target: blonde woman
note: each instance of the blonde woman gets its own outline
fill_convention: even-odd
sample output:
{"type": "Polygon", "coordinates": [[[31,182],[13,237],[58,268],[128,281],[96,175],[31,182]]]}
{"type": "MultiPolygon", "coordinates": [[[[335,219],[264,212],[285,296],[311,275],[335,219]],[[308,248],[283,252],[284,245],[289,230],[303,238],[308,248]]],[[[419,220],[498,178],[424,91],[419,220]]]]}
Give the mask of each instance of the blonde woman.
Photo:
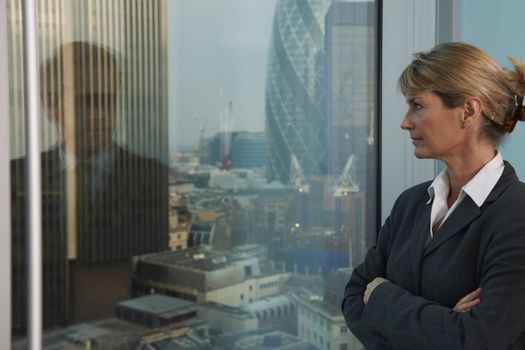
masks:
{"type": "Polygon", "coordinates": [[[442,160],[447,167],[434,180],[412,187],[400,195],[379,234],[377,244],[367,254],[363,263],[354,270],[346,287],[342,308],[348,327],[367,349],[440,350],[465,349],[525,349],[525,185],[519,181],[512,166],[502,158],[497,148],[506,134],[511,132],[518,120],[523,120],[525,109],[522,105],[525,92],[525,67],[513,58],[514,71],[504,70],[484,52],[477,48],[463,43],[440,44],[428,52],[418,53],[399,78],[399,86],[406,98],[408,110],[401,123],[401,128],[407,131],[413,143],[416,157],[442,160]]]}

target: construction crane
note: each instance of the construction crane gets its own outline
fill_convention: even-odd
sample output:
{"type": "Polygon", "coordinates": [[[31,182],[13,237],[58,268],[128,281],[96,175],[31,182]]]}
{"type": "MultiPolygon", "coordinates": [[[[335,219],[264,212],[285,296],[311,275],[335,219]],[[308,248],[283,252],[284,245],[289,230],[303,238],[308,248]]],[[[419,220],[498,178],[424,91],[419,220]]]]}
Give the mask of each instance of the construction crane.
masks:
{"type": "Polygon", "coordinates": [[[334,191],[334,196],[339,197],[345,196],[349,193],[358,192],[359,190],[359,185],[355,182],[353,174],[354,174],[353,161],[354,163],[355,156],[353,153],[349,158],[343,169],[341,174],[337,182],[334,191]]]}
{"type": "Polygon", "coordinates": [[[207,124],[207,121],[204,121],[200,129],[199,143],[199,147],[198,151],[199,151],[198,157],[199,155],[199,160],[201,161],[203,160],[205,156],[204,151],[205,153],[205,139],[204,137],[207,124]]]}
{"type": "Polygon", "coordinates": [[[309,193],[309,185],[307,181],[302,168],[296,156],[292,152],[291,156],[291,160],[290,177],[289,183],[293,186],[293,188],[299,192],[305,193],[309,193]]]}
{"type": "Polygon", "coordinates": [[[223,170],[229,170],[230,166],[230,156],[231,140],[231,136],[233,120],[233,102],[230,100],[227,107],[222,111],[221,117],[221,121],[222,141],[220,153],[220,159],[221,165],[223,170]]]}

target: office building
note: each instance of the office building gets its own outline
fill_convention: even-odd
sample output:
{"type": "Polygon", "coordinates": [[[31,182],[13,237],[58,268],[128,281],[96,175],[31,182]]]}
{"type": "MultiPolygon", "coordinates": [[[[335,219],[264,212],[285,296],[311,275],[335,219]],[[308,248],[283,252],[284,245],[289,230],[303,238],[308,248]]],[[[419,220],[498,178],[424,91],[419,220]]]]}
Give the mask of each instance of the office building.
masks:
{"type": "Polygon", "coordinates": [[[341,312],[340,304],[342,299],[345,285],[350,276],[350,270],[344,269],[325,276],[322,282],[322,295],[318,289],[312,288],[306,283],[300,288],[294,292],[295,300],[297,304],[298,324],[298,337],[308,342],[315,347],[319,349],[336,349],[361,350],[362,346],[354,336],[350,332],[347,327],[343,316],[341,312]]]}
{"type": "Polygon", "coordinates": [[[265,298],[247,305],[243,305],[241,309],[256,317],[258,321],[258,328],[269,328],[278,329],[290,334],[297,334],[297,318],[295,301],[289,294],[283,294],[265,298]]]}
{"type": "Polygon", "coordinates": [[[298,1],[278,0],[275,11],[268,60],[266,87],[266,131],[268,139],[267,176],[269,181],[277,180],[283,183],[289,183],[292,156],[296,157],[306,176],[319,175],[326,171],[325,143],[326,137],[324,129],[326,118],[322,105],[326,95],[323,87],[324,71],[324,52],[325,18],[330,0],[314,0],[298,1]]]}
{"type": "Polygon", "coordinates": [[[329,9],[325,20],[326,84],[327,97],[325,108],[327,119],[325,127],[328,137],[327,141],[328,151],[328,173],[334,181],[340,177],[349,159],[353,156],[350,174],[361,195],[357,201],[355,193],[348,193],[354,200],[339,195],[334,198],[335,212],[334,229],[339,235],[343,224],[351,232],[354,254],[357,263],[364,258],[363,251],[375,241],[376,223],[376,214],[375,205],[376,201],[377,137],[377,128],[375,108],[376,72],[376,6],[375,2],[359,1],[333,1],[329,9]],[[355,221],[345,223],[341,221],[349,215],[353,216],[355,221]]]}
{"type": "Polygon", "coordinates": [[[244,255],[234,251],[216,249],[209,246],[199,246],[180,251],[156,253],[137,257],[134,264],[133,285],[135,295],[144,295],[152,292],[197,302],[198,304],[213,302],[233,307],[239,307],[279,293],[290,274],[285,272],[280,273],[266,272],[262,269],[258,258],[244,255]]]}
{"type": "Polygon", "coordinates": [[[228,154],[224,148],[224,133],[219,133],[209,139],[205,140],[201,156],[201,163],[219,166],[221,165],[221,156],[227,156],[229,164],[229,169],[236,169],[243,168],[247,169],[254,168],[264,168],[266,164],[266,149],[267,145],[265,133],[261,132],[236,131],[229,133],[228,154]]]}

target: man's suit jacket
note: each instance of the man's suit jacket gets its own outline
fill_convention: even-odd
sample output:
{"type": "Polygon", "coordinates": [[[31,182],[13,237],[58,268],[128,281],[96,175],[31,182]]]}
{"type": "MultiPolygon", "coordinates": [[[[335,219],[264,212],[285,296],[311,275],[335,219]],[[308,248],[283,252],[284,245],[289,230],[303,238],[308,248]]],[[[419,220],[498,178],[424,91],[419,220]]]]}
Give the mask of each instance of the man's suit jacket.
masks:
{"type": "MultiPolygon", "coordinates": [[[[68,195],[65,182],[66,176],[61,161],[58,146],[41,154],[42,176],[42,214],[44,297],[44,326],[61,325],[67,317],[69,280],[67,251],[68,237],[66,224],[67,208],[75,202],[76,212],[76,258],[74,259],[77,264],[95,264],[130,261],[132,256],[165,250],[168,246],[168,180],[167,167],[154,160],[131,153],[117,144],[111,146],[112,158],[105,169],[101,169],[96,187],[87,188],[81,175],[77,173],[75,195],[68,195]]],[[[25,324],[25,316],[26,213],[27,198],[26,183],[26,162],[24,158],[11,161],[12,234],[13,306],[13,329],[23,331],[25,324]]]]}
{"type": "Polygon", "coordinates": [[[480,209],[467,195],[426,246],[425,244],[430,231],[430,217],[431,205],[427,189],[431,182],[424,183],[407,190],[398,198],[389,217],[380,231],[377,244],[367,254],[364,262],[354,270],[345,290],[342,308],[348,326],[367,349],[393,349],[414,350],[431,349],[442,350],[465,349],[525,349],[525,184],[519,182],[512,166],[505,161],[504,173],[480,209]],[[460,299],[480,286],[482,287],[481,304],[467,312],[458,313],[451,310],[460,299]],[[367,284],[377,276],[384,277],[390,281],[379,285],[372,293],[366,306],[362,300],[367,284]]]}

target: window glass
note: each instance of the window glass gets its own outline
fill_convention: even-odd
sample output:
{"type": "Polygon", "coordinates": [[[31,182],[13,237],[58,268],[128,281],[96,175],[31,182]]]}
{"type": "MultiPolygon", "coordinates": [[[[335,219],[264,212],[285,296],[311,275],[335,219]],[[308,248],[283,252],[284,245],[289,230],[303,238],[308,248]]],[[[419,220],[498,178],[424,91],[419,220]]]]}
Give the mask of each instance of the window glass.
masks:
{"type": "MultiPolygon", "coordinates": [[[[299,348],[331,346],[329,342],[358,345],[349,331],[334,338],[329,329],[341,329],[340,301],[352,268],[362,261],[367,248],[374,244],[376,232],[377,135],[376,92],[376,5],[375,1],[287,0],[69,0],[38,0],[38,17],[42,126],[42,182],[44,253],[44,344],[50,347],[136,348],[146,343],[161,349],[182,342],[190,348],[254,349],[263,344],[270,349],[286,344],[299,348]]],[[[26,315],[26,187],[23,95],[22,1],[7,0],[9,35],[13,267],[12,348],[25,349],[26,315]]]]}

